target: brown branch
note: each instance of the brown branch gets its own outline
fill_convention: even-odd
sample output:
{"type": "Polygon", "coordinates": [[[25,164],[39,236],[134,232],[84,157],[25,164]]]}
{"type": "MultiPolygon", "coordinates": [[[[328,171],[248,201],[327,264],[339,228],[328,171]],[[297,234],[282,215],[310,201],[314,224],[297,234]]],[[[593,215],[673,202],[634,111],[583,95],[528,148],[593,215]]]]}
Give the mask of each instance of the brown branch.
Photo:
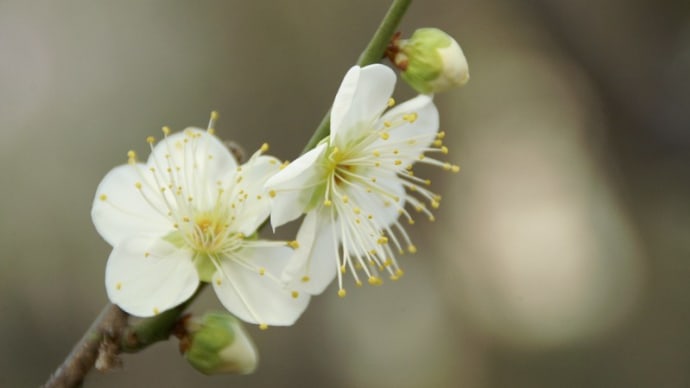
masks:
{"type": "Polygon", "coordinates": [[[49,378],[44,387],[49,388],[75,387],[80,385],[85,377],[95,364],[100,371],[108,370],[120,364],[117,355],[119,351],[118,341],[121,333],[127,325],[128,315],[117,306],[109,303],[102,311],[64,361],[49,378]]]}
{"type": "Polygon", "coordinates": [[[119,354],[137,352],[157,342],[167,340],[173,332],[183,312],[200,294],[207,284],[202,283],[192,297],[177,307],[163,312],[159,315],[141,320],[133,324],[128,324],[128,314],[109,302],[62,364],[51,376],[44,387],[49,388],[75,387],[80,385],[85,377],[94,365],[98,371],[107,371],[120,366],[119,354]]]}

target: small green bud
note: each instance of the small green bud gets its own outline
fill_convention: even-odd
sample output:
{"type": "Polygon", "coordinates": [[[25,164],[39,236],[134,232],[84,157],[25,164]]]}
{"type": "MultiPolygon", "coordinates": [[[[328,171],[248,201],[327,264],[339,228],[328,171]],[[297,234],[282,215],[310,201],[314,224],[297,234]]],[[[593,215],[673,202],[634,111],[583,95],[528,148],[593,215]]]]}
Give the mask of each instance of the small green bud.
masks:
{"type": "Polygon", "coordinates": [[[451,36],[436,28],[423,28],[415,31],[410,39],[403,40],[396,36],[389,47],[387,54],[391,60],[401,71],[401,77],[419,93],[426,94],[443,92],[451,88],[464,85],[469,79],[469,73],[467,61],[461,48],[451,36]]]}
{"type": "Polygon", "coordinates": [[[258,353],[251,339],[239,321],[232,315],[225,313],[209,313],[201,317],[189,317],[185,319],[184,324],[185,333],[182,337],[180,346],[185,357],[195,369],[207,375],[220,373],[247,374],[251,373],[256,369],[258,362],[258,353]]]}

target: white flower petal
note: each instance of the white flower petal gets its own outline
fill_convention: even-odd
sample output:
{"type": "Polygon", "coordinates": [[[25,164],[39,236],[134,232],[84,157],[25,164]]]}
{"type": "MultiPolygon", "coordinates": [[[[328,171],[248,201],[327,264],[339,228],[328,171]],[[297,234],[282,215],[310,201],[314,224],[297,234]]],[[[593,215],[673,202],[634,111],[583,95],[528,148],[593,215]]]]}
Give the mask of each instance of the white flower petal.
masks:
{"type": "Polygon", "coordinates": [[[331,136],[330,143],[343,148],[351,140],[362,136],[361,132],[370,130],[370,126],[381,114],[387,106],[389,99],[393,92],[396,78],[394,72],[389,68],[380,64],[374,64],[362,68],[354,67],[350,69],[343,80],[335,98],[331,112],[331,136]]]}
{"type": "Polygon", "coordinates": [[[322,293],[335,278],[338,266],[336,252],[338,241],[334,240],[333,227],[328,214],[328,209],[321,208],[307,213],[298,232],[297,239],[299,246],[294,252],[288,265],[283,272],[282,279],[293,288],[315,295],[322,293]]]}
{"type": "Polygon", "coordinates": [[[271,224],[275,228],[295,219],[307,210],[316,185],[322,183],[324,173],[318,162],[323,159],[327,144],[322,143],[298,158],[268,180],[265,186],[270,194],[273,190],[275,194],[271,200],[271,224]]]}
{"type": "Polygon", "coordinates": [[[392,173],[383,171],[383,172],[373,175],[376,179],[377,193],[368,192],[366,187],[358,186],[353,186],[348,189],[348,195],[352,198],[352,203],[361,208],[363,213],[367,215],[372,215],[375,222],[382,227],[393,224],[400,216],[399,208],[404,207],[404,199],[406,195],[402,180],[392,173]],[[378,194],[384,192],[388,195],[385,196],[378,194]],[[396,197],[399,201],[395,201],[396,197]]]}
{"type": "Polygon", "coordinates": [[[382,123],[387,121],[392,122],[400,121],[403,115],[414,113],[417,115],[416,120],[410,123],[406,122],[399,126],[397,126],[390,131],[390,138],[386,140],[379,139],[372,144],[372,149],[379,147],[384,147],[388,144],[396,144],[400,150],[402,163],[405,165],[415,162],[419,156],[429,145],[434,140],[439,127],[439,116],[438,111],[431,97],[427,95],[418,95],[418,96],[398,105],[384,114],[380,121],[382,123]]]}
{"type": "Polygon", "coordinates": [[[125,239],[137,235],[163,235],[172,230],[172,223],[165,215],[168,211],[159,194],[152,191],[148,185],[143,185],[141,190],[134,185],[144,179],[137,173],[137,169],[144,169],[145,165],[137,165],[122,165],[111,170],[103,179],[98,186],[91,213],[92,219],[99,234],[112,246],[117,246],[125,239]],[[143,196],[147,194],[148,202],[143,196]]]}
{"type": "MultiPolygon", "coordinates": [[[[222,271],[217,271],[213,279],[213,287],[219,299],[226,309],[241,319],[250,323],[283,326],[292,325],[304,311],[309,303],[310,295],[306,293],[295,294],[276,278],[267,274],[262,275],[257,271],[232,260],[222,260],[221,267],[222,271]]],[[[274,248],[253,248],[240,252],[243,260],[250,264],[260,264],[280,267],[280,262],[288,260],[286,256],[290,253],[288,249],[278,250],[274,248]],[[268,264],[271,260],[277,264],[268,264]]]]}
{"type": "Polygon", "coordinates": [[[275,157],[255,155],[246,163],[242,166],[240,171],[233,171],[228,174],[226,178],[220,179],[224,182],[234,184],[230,198],[234,198],[236,223],[233,229],[237,232],[242,233],[248,236],[253,234],[269,215],[271,203],[268,193],[264,186],[267,180],[278,172],[280,168],[280,162],[275,157]]]}
{"type": "Polygon", "coordinates": [[[229,150],[218,138],[204,130],[197,128],[188,128],[183,131],[166,136],[153,149],[147,161],[147,168],[155,168],[160,183],[165,186],[183,187],[185,196],[192,195],[200,206],[210,205],[215,199],[215,183],[220,177],[237,168],[237,163],[229,150]]]}
{"type": "Polygon", "coordinates": [[[108,260],[106,268],[106,288],[109,299],[131,315],[142,317],[149,317],[174,307],[187,300],[197,289],[199,282],[197,272],[191,260],[191,252],[178,249],[173,245],[157,237],[135,237],[125,240],[114,248],[108,260]]]}

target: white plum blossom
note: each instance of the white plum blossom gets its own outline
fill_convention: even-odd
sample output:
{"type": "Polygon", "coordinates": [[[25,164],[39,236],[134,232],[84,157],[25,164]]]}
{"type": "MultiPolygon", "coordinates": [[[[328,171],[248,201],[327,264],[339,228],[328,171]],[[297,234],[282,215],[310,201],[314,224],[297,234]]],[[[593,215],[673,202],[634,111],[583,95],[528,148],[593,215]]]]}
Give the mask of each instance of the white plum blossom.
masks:
{"type": "Polygon", "coordinates": [[[401,214],[410,224],[414,222],[405,205],[434,218],[424,201],[437,208],[441,197],[428,190],[430,181],[416,177],[412,171],[412,164],[419,161],[457,172],[460,167],[428,157],[424,153],[447,153],[448,149],[442,145],[443,132],[438,132],[439,123],[438,112],[430,96],[420,95],[395,107],[391,97],[395,83],[395,74],[391,69],[379,64],[351,68],[344,78],[333,103],[330,122],[330,136],[269,179],[266,184],[271,200],[271,223],[274,228],[306,214],[297,236],[298,246],[282,277],[287,284],[313,294],[321,293],[338,274],[339,296],[345,296],[342,274],[350,270],[357,285],[361,285],[360,274],[375,286],[382,282],[380,273],[387,273],[394,280],[403,275],[394,255],[408,251],[414,253],[416,249],[399,219],[401,214]]]}
{"type": "Polygon", "coordinates": [[[146,163],[139,163],[133,150],[128,153],[129,163],[115,168],[106,175],[98,187],[92,210],[92,218],[98,232],[114,248],[108,259],[106,270],[106,289],[110,300],[132,315],[143,317],[152,316],[183,303],[194,294],[201,282],[210,282],[222,304],[232,313],[243,320],[265,328],[269,325],[292,325],[308,305],[309,296],[287,289],[278,277],[287,263],[292,251],[285,242],[259,240],[255,231],[269,216],[270,206],[264,187],[266,180],[280,169],[279,160],[262,154],[267,148],[266,144],[240,167],[227,148],[213,134],[214,115],[208,130],[190,128],[172,135],[167,127],[162,128],[165,136],[158,144],[150,136],[151,153],[146,163]]]}

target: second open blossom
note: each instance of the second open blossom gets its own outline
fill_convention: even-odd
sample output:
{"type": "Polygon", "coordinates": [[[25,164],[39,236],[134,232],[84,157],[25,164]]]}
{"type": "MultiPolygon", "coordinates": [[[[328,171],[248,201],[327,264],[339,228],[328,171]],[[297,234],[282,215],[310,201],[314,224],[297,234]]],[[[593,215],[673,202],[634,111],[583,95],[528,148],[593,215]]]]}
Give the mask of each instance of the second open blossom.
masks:
{"type": "Polygon", "coordinates": [[[452,170],[459,168],[423,155],[431,152],[448,153],[440,141],[438,112],[430,96],[421,95],[396,106],[391,98],[395,83],[394,71],[382,65],[350,68],[341,84],[332,107],[330,136],[267,181],[266,186],[272,199],[271,221],[274,228],[306,214],[297,237],[299,245],[283,274],[283,281],[317,295],[338,275],[339,296],[345,295],[342,275],[349,270],[358,286],[363,279],[374,285],[382,283],[381,272],[396,280],[402,273],[394,256],[406,250],[416,251],[400,220],[400,215],[410,223],[414,222],[405,205],[434,218],[425,203],[437,208],[440,197],[428,190],[429,181],[416,177],[411,170],[413,163],[420,161],[452,170]]]}

